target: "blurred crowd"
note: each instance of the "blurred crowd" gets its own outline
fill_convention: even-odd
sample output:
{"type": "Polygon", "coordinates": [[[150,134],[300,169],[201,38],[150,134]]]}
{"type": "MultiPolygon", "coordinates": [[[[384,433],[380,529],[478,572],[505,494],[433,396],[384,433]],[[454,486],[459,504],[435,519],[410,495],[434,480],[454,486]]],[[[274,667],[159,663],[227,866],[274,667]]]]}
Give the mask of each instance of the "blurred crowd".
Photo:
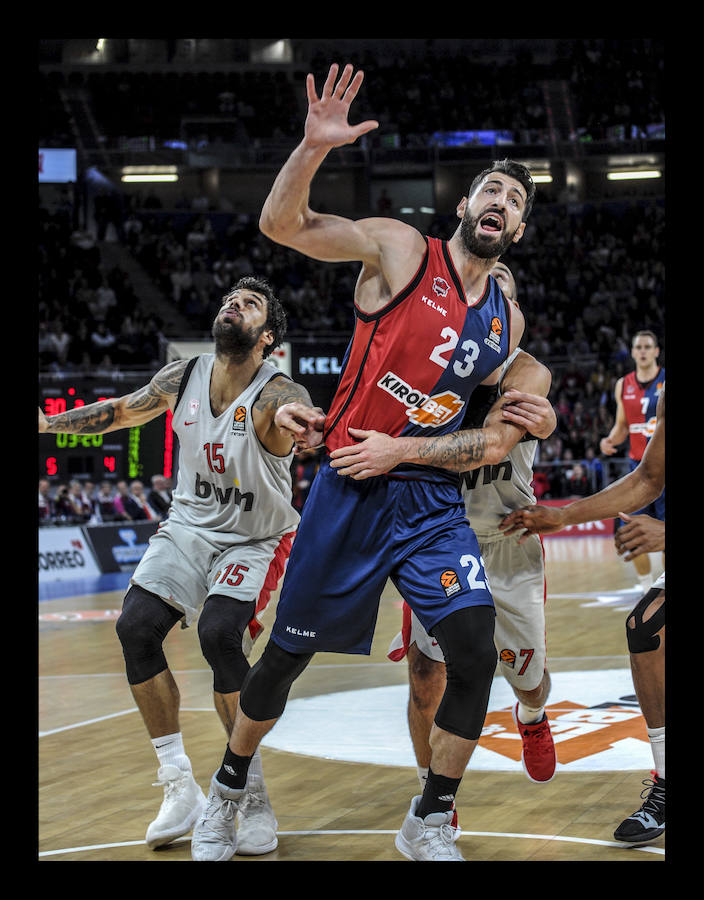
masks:
{"type": "MultiPolygon", "coordinates": [[[[58,90],[62,88],[81,89],[88,96],[96,123],[108,146],[118,146],[120,140],[150,137],[160,144],[177,141],[195,150],[220,140],[245,149],[262,141],[288,141],[299,134],[304,100],[301,83],[309,70],[321,85],[331,62],[351,63],[365,71],[365,88],[356,101],[359,120],[373,118],[384,123],[384,132],[396,134],[401,146],[422,146],[438,132],[477,130],[513,131],[519,143],[543,143],[551,123],[543,87],[546,82],[564,82],[570,105],[568,132],[561,138],[576,140],[614,139],[618,135],[647,134],[650,125],[664,123],[664,56],[662,40],[617,38],[550,40],[552,51],[545,57],[537,40],[534,52],[524,45],[512,54],[500,59],[468,40],[463,46],[418,39],[413,49],[389,41],[382,54],[373,41],[343,48],[333,40],[316,39],[315,49],[296,46],[296,62],[288,68],[221,70],[210,64],[187,72],[167,65],[156,71],[93,68],[65,73],[59,68],[41,72],[40,84],[44,146],[60,146],[61,136],[70,135],[70,123],[58,90]]],[[[372,142],[383,140],[381,133],[370,136],[372,142]]]]}
{"type": "Polygon", "coordinates": [[[148,487],[139,479],[112,481],[105,480],[99,483],[74,479],[53,485],[49,479],[40,477],[38,488],[38,514],[40,526],[96,524],[135,521],[161,521],[167,517],[172,501],[172,481],[158,474],[151,477],[148,487]]]}

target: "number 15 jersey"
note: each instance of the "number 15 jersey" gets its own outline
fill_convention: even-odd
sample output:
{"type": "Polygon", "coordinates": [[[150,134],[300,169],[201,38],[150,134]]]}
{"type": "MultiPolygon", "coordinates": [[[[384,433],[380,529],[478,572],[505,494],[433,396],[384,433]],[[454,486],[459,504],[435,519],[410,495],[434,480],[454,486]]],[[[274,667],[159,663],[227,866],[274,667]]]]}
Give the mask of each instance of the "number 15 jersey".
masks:
{"type": "MultiPolygon", "coordinates": [[[[453,432],[461,427],[464,408],[475,387],[507,359],[509,349],[511,310],[496,281],[488,275],[483,294],[477,302],[469,306],[460,279],[452,261],[446,241],[427,236],[427,249],[420,266],[409,284],[378,312],[368,315],[355,306],[355,329],[343,361],[339,384],[326,419],[325,442],[329,452],[355,442],[348,432],[349,427],[382,432],[392,435],[433,436],[453,432]]],[[[404,465],[392,469],[392,476],[439,480],[456,480],[455,474],[428,466],[404,465]]]]}

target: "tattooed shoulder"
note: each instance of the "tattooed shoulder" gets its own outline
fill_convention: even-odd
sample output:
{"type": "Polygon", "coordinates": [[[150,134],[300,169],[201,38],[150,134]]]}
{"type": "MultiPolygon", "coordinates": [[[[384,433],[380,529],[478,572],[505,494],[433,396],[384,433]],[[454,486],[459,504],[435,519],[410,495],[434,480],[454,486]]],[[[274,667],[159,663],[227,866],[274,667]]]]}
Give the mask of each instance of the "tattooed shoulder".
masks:
{"type": "Polygon", "coordinates": [[[148,384],[142,388],[137,390],[131,395],[126,407],[131,410],[144,410],[153,409],[167,401],[173,396],[177,396],[188,360],[181,359],[168,364],[156,373],[148,384]]]}
{"type": "Polygon", "coordinates": [[[275,377],[266,384],[254,404],[254,409],[263,412],[269,411],[273,413],[284,404],[295,402],[311,403],[310,397],[306,389],[301,385],[296,383],[285,377],[275,377]]]}

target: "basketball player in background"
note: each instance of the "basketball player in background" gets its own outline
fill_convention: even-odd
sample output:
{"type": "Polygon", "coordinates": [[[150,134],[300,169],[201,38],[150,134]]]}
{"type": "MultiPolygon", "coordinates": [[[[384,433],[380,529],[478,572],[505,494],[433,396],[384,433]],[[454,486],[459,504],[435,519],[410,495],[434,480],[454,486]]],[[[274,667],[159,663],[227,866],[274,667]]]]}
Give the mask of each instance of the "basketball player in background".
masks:
{"type": "MultiPolygon", "coordinates": [[[[665,550],[665,520],[635,513],[662,495],[665,487],[665,387],[663,383],[657,406],[657,417],[655,429],[636,468],[598,493],[560,507],[534,506],[509,513],[501,527],[508,534],[526,531],[529,535],[554,533],[567,526],[619,515],[626,524],[615,535],[617,550],[629,560],[641,554],[665,550]]],[[[643,596],[626,619],[626,633],[635,692],[645,719],[654,762],[653,781],[644,781],[643,805],[621,823],[614,833],[615,839],[634,844],[653,840],[665,831],[665,575],[664,571],[643,596]]]]}
{"type": "MultiPolygon", "coordinates": [[[[116,628],[122,646],[128,682],[147,729],[159,763],[156,786],[163,786],[164,797],[159,813],[146,830],[146,845],[155,849],[187,833],[206,808],[206,798],[194,778],[179,724],[180,693],[164,654],[162,642],[177,623],[186,628],[197,620],[200,645],[213,673],[214,706],[230,738],[240,687],[249,667],[246,656],[262,627],[258,621],[283,571],[300,515],[292,508],[290,470],[294,443],[289,430],[295,425],[299,447],[319,444],[324,416],[313,407],[307,392],[266,359],[285,336],[285,313],[266,280],[244,276],[224,298],[213,324],[215,353],[171,362],[154,375],[149,384],[124,397],[103,400],[49,417],[39,411],[39,432],[95,435],[144,424],[170,410],[180,446],[178,476],[168,519],[160,525],[131,579],[116,628]]],[[[240,854],[260,855],[277,846],[276,822],[264,782],[259,756],[251,766],[245,798],[239,809],[240,854]]]]}
{"type": "MultiPolygon", "coordinates": [[[[635,370],[618,379],[615,386],[616,415],[614,424],[608,435],[600,441],[600,451],[607,456],[613,455],[620,444],[629,439],[629,457],[630,471],[634,470],[641,460],[655,427],[657,402],[665,380],[665,369],[658,364],[659,348],[656,335],[650,331],[638,331],[632,339],[631,355],[635,363],[635,370]]],[[[649,554],[645,553],[632,558],[641,589],[646,592],[654,582],[649,554]]],[[[661,520],[665,518],[665,491],[639,513],[661,520]]],[[[621,523],[617,518],[615,525],[617,530],[621,523]]]]}
{"type": "MultiPolygon", "coordinates": [[[[446,446],[448,438],[398,438],[350,429],[360,443],[333,451],[331,464],[340,474],[359,479],[387,471],[426,444],[425,455],[429,462],[460,472],[460,482],[468,519],[476,535],[496,607],[495,642],[501,670],[517,698],[512,714],[522,740],[522,763],[529,780],[542,784],[552,780],[556,767],[556,753],[545,708],[551,684],[546,662],[545,613],[546,584],[543,546],[537,534],[521,545],[498,529],[507,512],[536,501],[531,485],[538,438],[548,438],[556,426],[556,415],[547,398],[552,381],[549,369],[518,348],[492,380],[497,383],[478,386],[471,398],[458,436],[474,450],[452,457],[446,446]]],[[[392,640],[388,656],[395,661],[407,656],[409,679],[408,721],[421,787],[427,777],[433,719],[444,690],[445,672],[443,653],[405,602],[402,631],[392,640]]],[[[510,301],[516,303],[516,283],[508,266],[498,262],[491,272],[510,301]]]]}
{"type": "MultiPolygon", "coordinates": [[[[221,803],[222,834],[232,810],[239,803],[252,753],[283,713],[291,686],[318,651],[369,654],[382,591],[389,576],[443,649],[448,676],[432,739],[432,761],[423,795],[414,797],[395,843],[400,852],[412,860],[463,861],[451,830],[454,799],[482,728],[496,661],[493,600],[484,580],[478,545],[466,517],[456,477],[424,462],[361,483],[340,476],[323,460],[305,505],[268,644],[243,685],[229,749],[212,779],[210,798],[221,803]],[[440,576],[470,553],[478,568],[476,580],[459,580],[456,591],[446,592],[440,576]]],[[[355,291],[355,327],[338,386],[326,418],[324,441],[329,452],[349,443],[349,425],[389,432],[447,434],[460,428],[463,409],[474,389],[501,365],[518,344],[525,327],[522,312],[511,305],[488,274],[500,255],[523,236],[536,189],[527,168],[511,160],[497,161],[477,176],[457,205],[458,228],[447,242],[424,234],[400,220],[373,217],[355,220],[310,209],[311,180],[332,148],[350,143],[379,124],[371,120],[352,126],[347,119],[364,74],[332,65],[318,98],[312,74],[307,77],[308,109],[303,138],[279,171],[261,212],[259,227],[268,238],[322,262],[357,261],[362,263],[355,291]]],[[[237,834],[223,842],[203,819],[195,825],[191,845],[193,859],[225,861],[235,853],[237,834]]]]}

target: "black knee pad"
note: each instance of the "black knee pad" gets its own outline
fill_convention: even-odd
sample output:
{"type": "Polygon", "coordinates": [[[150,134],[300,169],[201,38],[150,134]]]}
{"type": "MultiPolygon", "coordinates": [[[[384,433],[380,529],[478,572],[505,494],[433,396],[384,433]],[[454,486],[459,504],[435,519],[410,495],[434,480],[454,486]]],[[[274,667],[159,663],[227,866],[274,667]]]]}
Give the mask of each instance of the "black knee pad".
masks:
{"type": "Polygon", "coordinates": [[[255,601],[243,602],[231,597],[220,595],[210,595],[206,600],[198,622],[198,633],[202,651],[213,672],[213,690],[220,693],[230,693],[239,691],[250,667],[242,649],[242,641],[245,630],[254,615],[256,606],[255,601]]]}
{"type": "Polygon", "coordinates": [[[493,606],[476,606],[457,610],[435,625],[430,632],[438,642],[445,658],[447,686],[435,717],[435,724],[442,729],[465,739],[474,740],[478,739],[484,724],[491,685],[496,666],[497,656],[494,641],[495,611],[493,606]]]}
{"type": "Polygon", "coordinates": [[[297,677],[304,671],[314,654],[296,654],[288,652],[270,640],[259,660],[250,670],[243,683],[240,695],[240,706],[247,717],[255,721],[264,721],[280,717],[284,710],[291,686],[297,677]]]}
{"type": "Polygon", "coordinates": [[[629,651],[634,654],[657,650],[660,645],[660,638],[658,633],[665,624],[665,601],[647,621],[643,622],[643,617],[649,605],[662,593],[661,589],[655,588],[647,592],[628,616],[626,622],[626,632],[629,651]]]}
{"type": "Polygon", "coordinates": [[[167,662],[162,649],[163,641],[168,633],[184,614],[153,594],[136,585],[132,585],[124,598],[122,612],[116,623],[116,631],[121,644],[126,666],[127,679],[130,684],[139,684],[152,678],[167,668],[167,662]]]}

